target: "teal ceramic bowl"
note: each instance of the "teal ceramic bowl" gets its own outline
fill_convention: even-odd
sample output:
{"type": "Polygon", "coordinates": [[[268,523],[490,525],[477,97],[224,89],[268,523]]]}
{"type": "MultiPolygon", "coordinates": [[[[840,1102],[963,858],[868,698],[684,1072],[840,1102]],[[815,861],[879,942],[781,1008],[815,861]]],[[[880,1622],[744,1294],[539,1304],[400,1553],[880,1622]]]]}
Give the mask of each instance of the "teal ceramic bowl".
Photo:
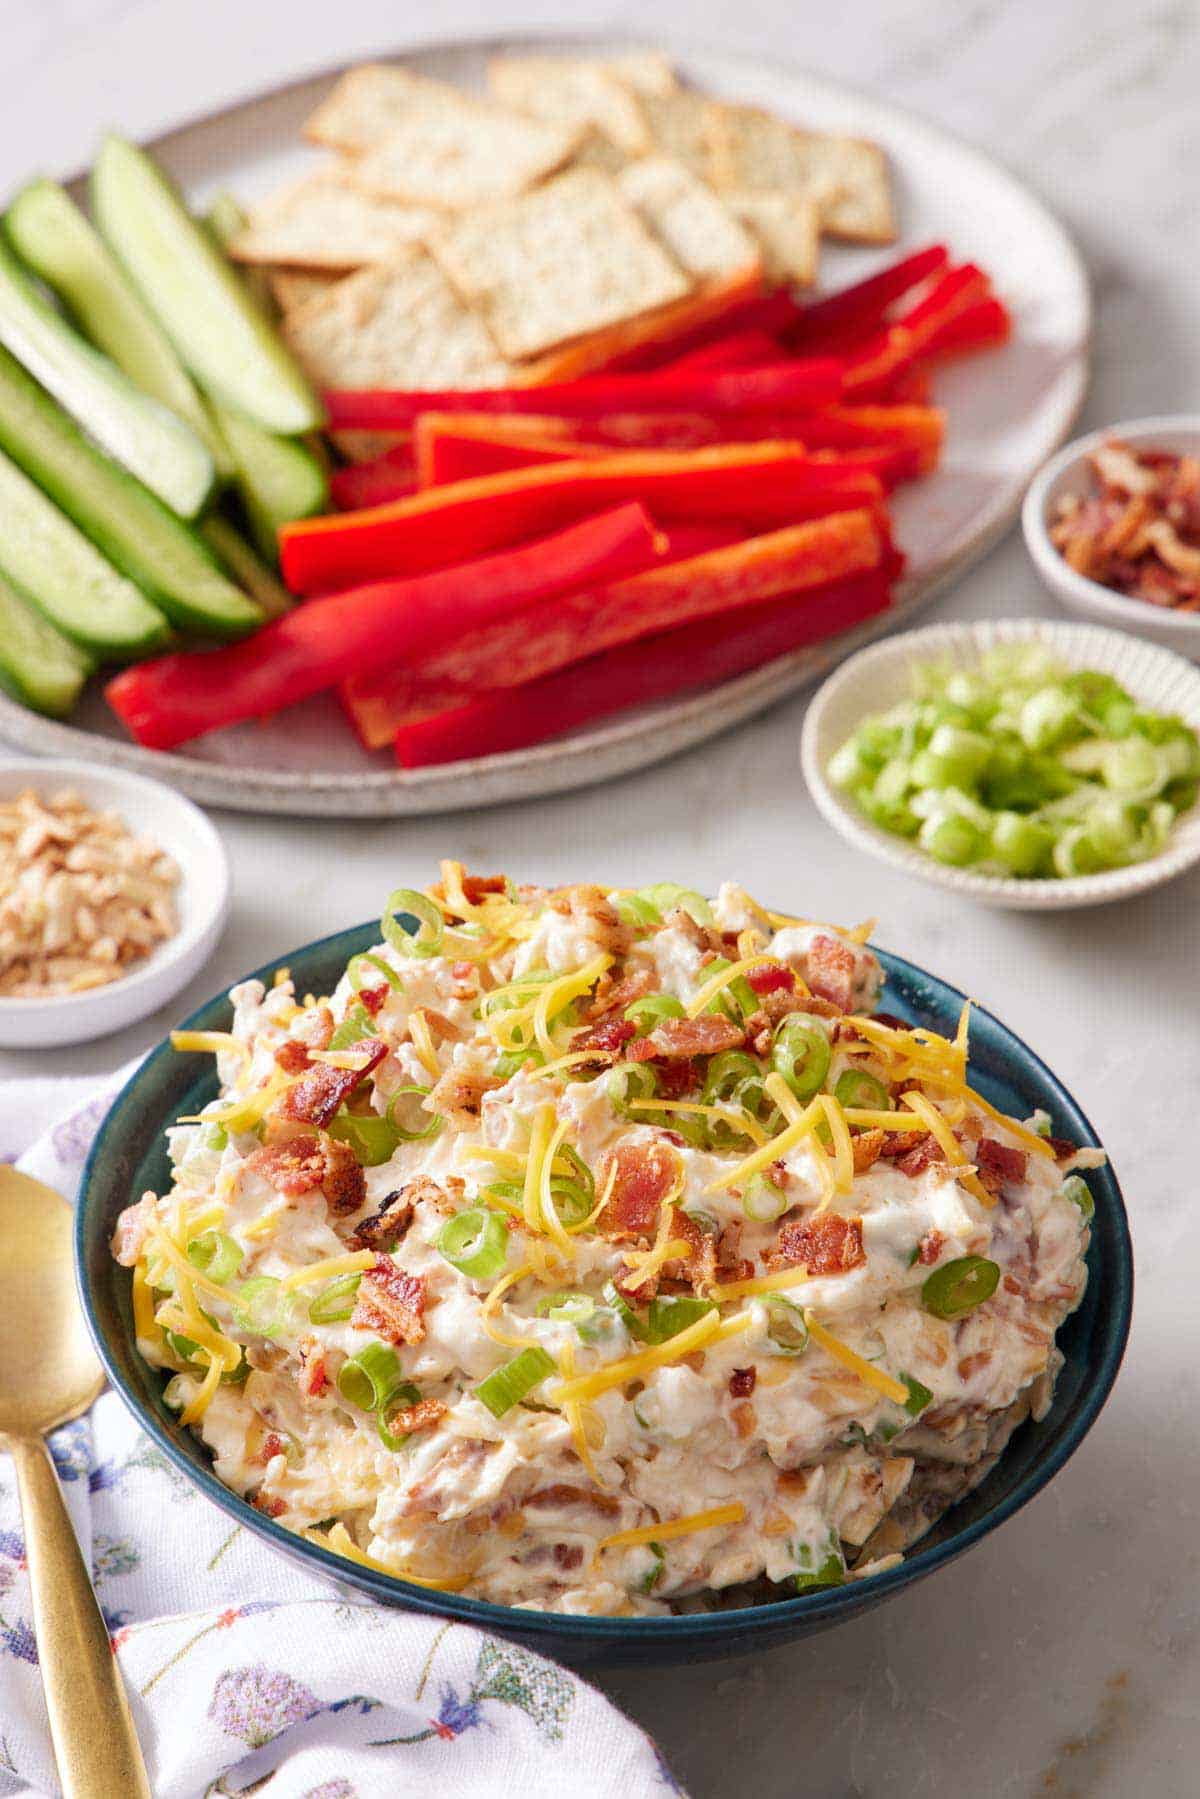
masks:
{"type": "MultiPolygon", "coordinates": [[[[734,1610],[648,1619],[547,1615],[514,1610],[460,1595],[434,1594],[387,1575],[356,1566],[289,1532],[224,1487],[213,1473],[207,1451],[163,1404],[163,1377],[140,1359],[134,1345],[129,1272],[113,1260],[107,1247],[117,1213],[146,1187],[164,1191],[170,1180],[163,1132],[180,1115],[194,1113],[217,1093],[215,1072],[163,1044],[149,1056],[120,1094],[101,1129],[85,1170],[77,1219],[76,1246],[79,1288],[92,1335],[113,1384],[153,1442],[208,1499],[269,1545],[320,1575],[349,1584],[383,1603],[450,1616],[517,1640],[537,1651],[574,1666],[674,1663],[755,1651],[820,1631],[892,1598],[963,1553],[1008,1520],[1049,1482],[1083,1441],[1110,1392],[1122,1358],[1130,1322],[1133,1282],[1132,1253],[1121,1192],[1110,1169],[1091,1175],[1096,1205],[1086,1298],[1058,1336],[1065,1360],[1049,1416],[1020,1426],[996,1468],[975,1492],[947,1513],[899,1567],[841,1588],[734,1610]]],[[[992,1101],[1018,1117],[1044,1107],[1056,1135],[1089,1145],[1097,1141],[1086,1116],[1037,1056],[992,1015],[977,1007],[972,1017],[972,1082],[992,1101]]],[[[878,951],[888,978],[880,1008],[952,1035],[964,997],[958,991],[895,956],[878,951]]],[[[330,992],[351,955],[377,941],[378,925],[371,922],[282,956],[301,991],[330,992]]],[[[221,995],[184,1021],[188,1029],[228,1029],[230,1002],[221,995]]]]}

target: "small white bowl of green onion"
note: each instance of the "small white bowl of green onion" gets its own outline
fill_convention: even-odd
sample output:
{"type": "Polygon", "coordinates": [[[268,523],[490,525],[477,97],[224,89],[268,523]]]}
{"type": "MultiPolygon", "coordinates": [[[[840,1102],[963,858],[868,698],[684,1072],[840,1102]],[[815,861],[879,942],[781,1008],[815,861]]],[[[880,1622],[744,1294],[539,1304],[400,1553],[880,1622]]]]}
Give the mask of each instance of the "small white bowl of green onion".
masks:
{"type": "Polygon", "coordinates": [[[1032,619],[931,627],[890,638],[851,657],[820,689],[808,710],[802,738],[803,771],[819,810],[840,835],[860,849],[947,889],[1001,907],[1046,911],[1109,902],[1155,887],[1200,860],[1200,670],[1169,651],[1106,628],[1032,619]]]}

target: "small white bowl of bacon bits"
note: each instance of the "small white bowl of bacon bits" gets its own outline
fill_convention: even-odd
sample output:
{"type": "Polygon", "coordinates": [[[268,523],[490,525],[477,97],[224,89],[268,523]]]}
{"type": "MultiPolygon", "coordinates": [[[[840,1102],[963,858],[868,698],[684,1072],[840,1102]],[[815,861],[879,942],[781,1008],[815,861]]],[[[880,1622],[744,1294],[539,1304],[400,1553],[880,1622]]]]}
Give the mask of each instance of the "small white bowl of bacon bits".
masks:
{"type": "Polygon", "coordinates": [[[1028,489],[1021,516],[1027,545],[1044,583],[1069,610],[1098,623],[1118,626],[1200,662],[1200,415],[1178,415],[1143,419],[1101,429],[1070,444],[1046,464],[1028,489]]]}
{"type": "Polygon", "coordinates": [[[32,1049],[83,1042],[109,1034],[145,1016],[174,997],[208,960],[228,917],[231,883],[227,856],[217,831],[196,806],[163,784],[121,771],[96,769],[81,761],[23,760],[0,763],[0,1047],[32,1049]]]}

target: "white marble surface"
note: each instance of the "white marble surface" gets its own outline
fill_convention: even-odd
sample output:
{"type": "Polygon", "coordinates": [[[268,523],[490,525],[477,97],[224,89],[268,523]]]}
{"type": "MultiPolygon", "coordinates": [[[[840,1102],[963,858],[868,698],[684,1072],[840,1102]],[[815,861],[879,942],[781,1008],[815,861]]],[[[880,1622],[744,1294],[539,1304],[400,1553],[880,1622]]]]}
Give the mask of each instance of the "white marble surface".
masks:
{"type": "MultiPolygon", "coordinates": [[[[441,853],[550,881],[590,874],[624,884],[670,874],[703,888],[732,872],[780,905],[842,918],[879,913],[881,939],[975,994],[1039,1049],[1080,1098],[1109,1145],[1130,1204],[1138,1257],[1139,1307],[1126,1366],[1101,1423],[1053,1488],[968,1558],[871,1616],[810,1642],[739,1663],[614,1676],[603,1684],[653,1730],[696,1798],[753,1791],[757,1799],[948,1796],[1187,1795],[1200,1787],[1200,1638],[1195,1521],[1200,1477],[1195,1279],[1200,1247],[1191,1147],[1200,1077],[1197,930],[1200,872],[1122,908],[1055,917],[987,913],[866,862],[828,832],[801,790],[795,757],[802,698],[712,745],[612,788],[504,810],[395,825],[326,826],[218,816],[235,865],[235,913],[223,947],[190,1002],[283,948],[375,911],[384,888],[424,880],[441,853]]],[[[748,52],[772,52],[888,94],[986,146],[1038,187],[1079,236],[1096,279],[1098,367],[1086,424],[1197,405],[1200,374],[1197,154],[1200,150],[1200,12],[1184,3],[1130,7],[1118,0],[865,0],[831,14],[774,0],[714,0],[702,14],[685,0],[603,6],[448,0],[401,9],[373,0],[342,8],[271,0],[0,0],[6,102],[0,117],[0,187],[36,167],[72,169],[108,120],[144,133],[275,80],[365,51],[450,33],[565,24],[692,31],[748,52]]],[[[930,617],[1017,615],[1048,610],[1015,532],[930,617]]],[[[0,1056],[0,1073],[100,1070],[152,1041],[171,1021],[162,1015],[108,1043],[55,1056],[0,1056]]]]}

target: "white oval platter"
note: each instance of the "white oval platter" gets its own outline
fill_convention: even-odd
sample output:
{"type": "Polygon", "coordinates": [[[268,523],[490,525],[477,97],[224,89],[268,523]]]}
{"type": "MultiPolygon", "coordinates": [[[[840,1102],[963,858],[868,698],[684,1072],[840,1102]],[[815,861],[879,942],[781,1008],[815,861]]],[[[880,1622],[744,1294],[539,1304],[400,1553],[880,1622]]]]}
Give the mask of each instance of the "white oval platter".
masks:
{"type": "MultiPolygon", "coordinates": [[[[273,721],[214,732],[180,753],[156,753],[127,742],[96,691],[89,694],[71,724],[41,718],[0,693],[0,738],[37,753],[86,758],[156,776],[209,805],[299,816],[401,816],[496,804],[565,791],[637,769],[712,737],[820,677],[846,655],[910,618],[921,605],[980,558],[1016,515],[1029,478],[1067,435],[1083,399],[1087,377],[1091,303],[1085,269],[1073,243],[1040,201],[997,163],[901,107],[771,63],[668,42],[684,79],[719,96],[758,104],[821,128],[871,137],[887,147],[898,184],[902,246],[944,240],[957,260],[974,259],[987,269],[1015,317],[1012,343],[938,372],[935,395],[948,416],[947,449],[937,474],[896,496],[897,539],[909,558],[906,575],[890,612],[826,644],[795,652],[719,686],[633,712],[536,748],[418,771],[399,771],[388,755],[363,752],[333,699],[314,700],[273,721]]],[[[304,170],[315,154],[301,145],[300,125],[341,71],[333,70],[219,110],[161,136],[150,146],[197,202],[221,187],[252,200],[304,170]]],[[[514,42],[506,39],[422,51],[401,59],[420,70],[471,87],[480,86],[486,59],[514,42]]],[[[825,248],[821,287],[834,288],[864,276],[897,252],[825,248]]],[[[630,47],[618,38],[539,38],[540,46],[602,54],[630,47]]]]}

